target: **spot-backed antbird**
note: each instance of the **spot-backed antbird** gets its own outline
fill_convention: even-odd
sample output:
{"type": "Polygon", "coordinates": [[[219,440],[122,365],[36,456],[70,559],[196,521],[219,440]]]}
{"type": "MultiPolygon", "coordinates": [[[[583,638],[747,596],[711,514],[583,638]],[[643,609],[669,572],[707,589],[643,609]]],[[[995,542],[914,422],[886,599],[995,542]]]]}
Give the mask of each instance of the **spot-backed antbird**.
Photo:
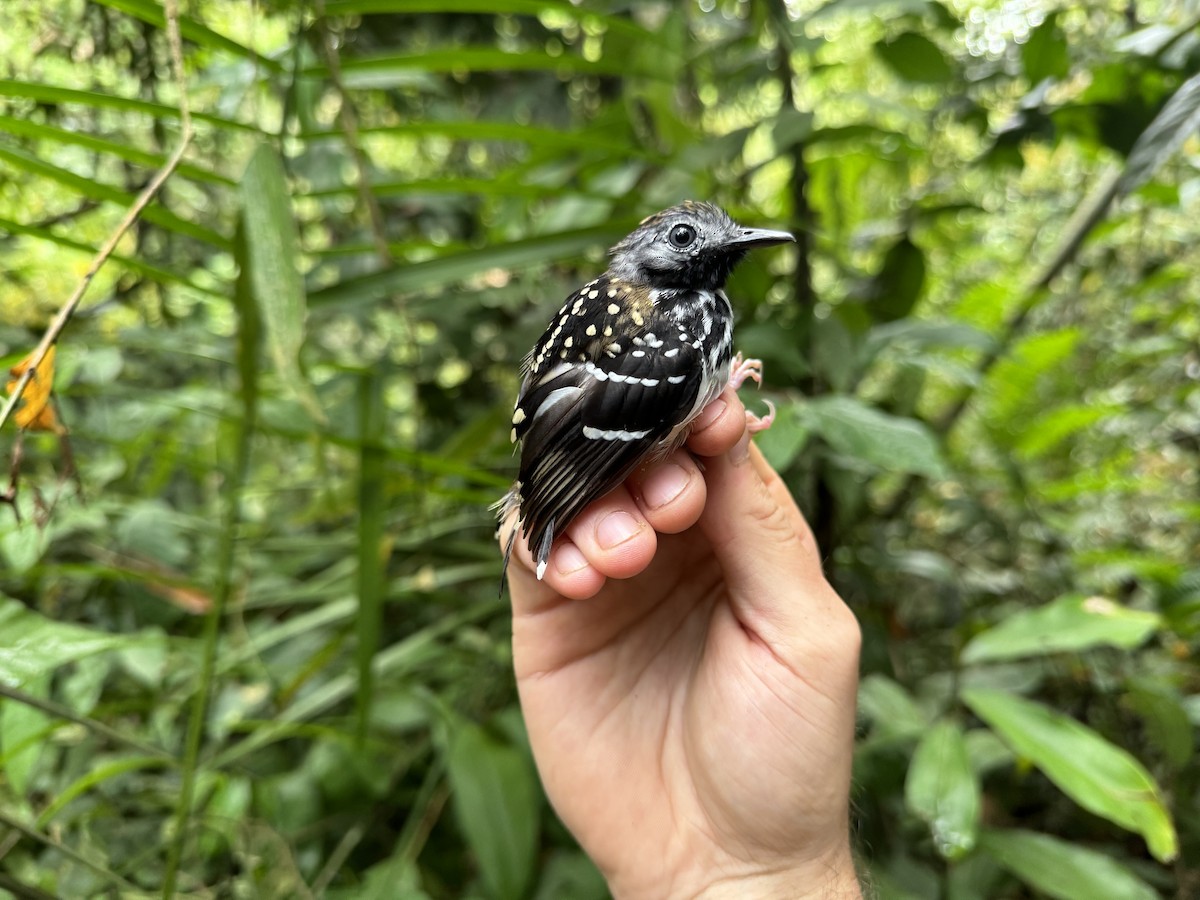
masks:
{"type": "MultiPolygon", "coordinates": [[[[733,269],[751,248],[795,241],[788,232],[741,227],[712,203],[688,201],[650,216],[612,249],[609,270],[569,296],[525,360],[523,381],[512,418],[512,440],[521,442],[519,479],[498,505],[501,523],[516,509],[541,580],[555,539],[588,504],[608,493],[645,461],[666,456],[686,439],[690,422],[730,384],[737,388],[748,378],[761,383],[761,361],[734,356],[732,348],[733,310],[723,287],[733,269]]],[[[764,419],[747,416],[752,431],[769,427],[773,418],[772,408],[764,419]]],[[[515,527],[507,539],[505,567],[518,531],[515,527]]]]}

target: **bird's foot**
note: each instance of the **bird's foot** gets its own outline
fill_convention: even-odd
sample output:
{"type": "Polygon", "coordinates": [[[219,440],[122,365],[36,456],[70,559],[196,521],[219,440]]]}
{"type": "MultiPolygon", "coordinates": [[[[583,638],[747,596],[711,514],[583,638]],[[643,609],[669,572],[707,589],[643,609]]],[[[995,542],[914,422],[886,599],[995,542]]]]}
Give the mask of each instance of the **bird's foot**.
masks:
{"type": "Polygon", "coordinates": [[[768,410],[767,416],[760,417],[748,411],[746,413],[747,430],[752,434],[767,430],[773,423],[775,419],[776,411],[773,403],[769,400],[765,400],[768,410]]]}
{"type": "Polygon", "coordinates": [[[739,351],[734,357],[731,369],[730,385],[736,390],[740,388],[747,379],[753,380],[760,387],[762,383],[762,362],[758,359],[745,359],[739,351]]]}

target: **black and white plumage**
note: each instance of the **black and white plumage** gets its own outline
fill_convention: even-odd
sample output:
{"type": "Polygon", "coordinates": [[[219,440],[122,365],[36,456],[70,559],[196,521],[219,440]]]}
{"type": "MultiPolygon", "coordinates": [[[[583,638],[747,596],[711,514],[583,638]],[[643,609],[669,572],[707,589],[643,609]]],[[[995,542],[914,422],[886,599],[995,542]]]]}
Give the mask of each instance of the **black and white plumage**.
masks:
{"type": "MultiPolygon", "coordinates": [[[[643,462],[667,455],[686,438],[689,423],[732,382],[739,386],[746,377],[760,380],[759,362],[734,359],[732,348],[733,311],[723,288],[729,274],[750,248],[795,240],[786,232],[741,227],[716,205],[689,201],[649,217],[612,249],[609,270],[569,296],[525,361],[525,374],[512,419],[512,440],[521,442],[519,479],[498,506],[502,522],[515,509],[542,578],[554,540],[586,506],[615,488],[643,462]]],[[[515,528],[507,543],[506,564],[517,532],[515,528]]]]}

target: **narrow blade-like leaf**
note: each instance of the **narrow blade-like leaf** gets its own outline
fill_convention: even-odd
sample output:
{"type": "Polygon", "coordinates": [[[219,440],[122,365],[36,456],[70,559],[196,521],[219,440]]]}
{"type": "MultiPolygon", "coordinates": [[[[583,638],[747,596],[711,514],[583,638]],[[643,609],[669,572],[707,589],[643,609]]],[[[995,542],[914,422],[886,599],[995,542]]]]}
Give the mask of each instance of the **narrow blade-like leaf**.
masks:
{"type": "Polygon", "coordinates": [[[1058,900],[1157,900],[1159,893],[1109,856],[1051,836],[1030,831],[1014,829],[1009,830],[987,829],[980,837],[980,847],[1011,872],[1036,890],[1058,900]]]}
{"type": "Polygon", "coordinates": [[[531,762],[521,749],[501,741],[473,723],[459,721],[454,724],[447,756],[448,770],[458,821],[478,862],[481,875],[490,895],[498,900],[519,900],[524,897],[532,878],[538,828],[538,787],[531,762]]]}
{"type": "Polygon", "coordinates": [[[1030,761],[1080,806],[1121,826],[1142,835],[1153,855],[1163,862],[1173,859],[1179,850],[1176,832],[1157,783],[1141,764],[1127,752],[1075,720],[1045,706],[1002,691],[976,688],[962,691],[962,700],[1017,753],[1030,761]]]}
{"type": "Polygon", "coordinates": [[[304,339],[307,304],[300,264],[299,238],[281,158],[270,145],[260,144],[247,167],[242,183],[242,198],[251,286],[260,310],[268,348],[281,378],[314,419],[324,423],[325,417],[300,365],[300,352],[304,339]]]}
{"type": "Polygon", "coordinates": [[[962,661],[968,664],[1059,652],[1086,650],[1099,645],[1131,649],[1143,643],[1161,624],[1161,618],[1155,613],[1128,609],[1102,597],[1067,596],[1041,607],[1016,613],[973,638],[963,650],[962,661]]]}
{"type": "Polygon", "coordinates": [[[938,852],[947,859],[958,859],[973,849],[977,838],[981,807],[981,794],[977,776],[972,767],[962,731],[953,721],[942,721],[928,731],[919,744],[911,760],[905,786],[905,798],[908,808],[928,823],[938,852]]]}
{"type": "Polygon", "coordinates": [[[1117,194],[1126,194],[1148,181],[1158,170],[1200,127],[1200,75],[1196,75],[1183,83],[1137,140],[1130,153],[1126,166],[1117,183],[1117,194]]]}

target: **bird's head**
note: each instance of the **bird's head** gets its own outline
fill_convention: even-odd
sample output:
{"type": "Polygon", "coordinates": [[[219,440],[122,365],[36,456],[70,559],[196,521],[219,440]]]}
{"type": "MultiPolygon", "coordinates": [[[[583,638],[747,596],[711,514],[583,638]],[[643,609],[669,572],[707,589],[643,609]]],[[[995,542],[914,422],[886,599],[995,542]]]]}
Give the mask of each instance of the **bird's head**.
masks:
{"type": "Polygon", "coordinates": [[[609,272],[618,279],[669,289],[719,289],[723,286],[733,269],[750,249],[796,240],[791,234],[781,231],[746,228],[737,224],[718,206],[705,202],[686,201],[681,204],[652,215],[641,222],[637,229],[612,248],[609,272]]]}

